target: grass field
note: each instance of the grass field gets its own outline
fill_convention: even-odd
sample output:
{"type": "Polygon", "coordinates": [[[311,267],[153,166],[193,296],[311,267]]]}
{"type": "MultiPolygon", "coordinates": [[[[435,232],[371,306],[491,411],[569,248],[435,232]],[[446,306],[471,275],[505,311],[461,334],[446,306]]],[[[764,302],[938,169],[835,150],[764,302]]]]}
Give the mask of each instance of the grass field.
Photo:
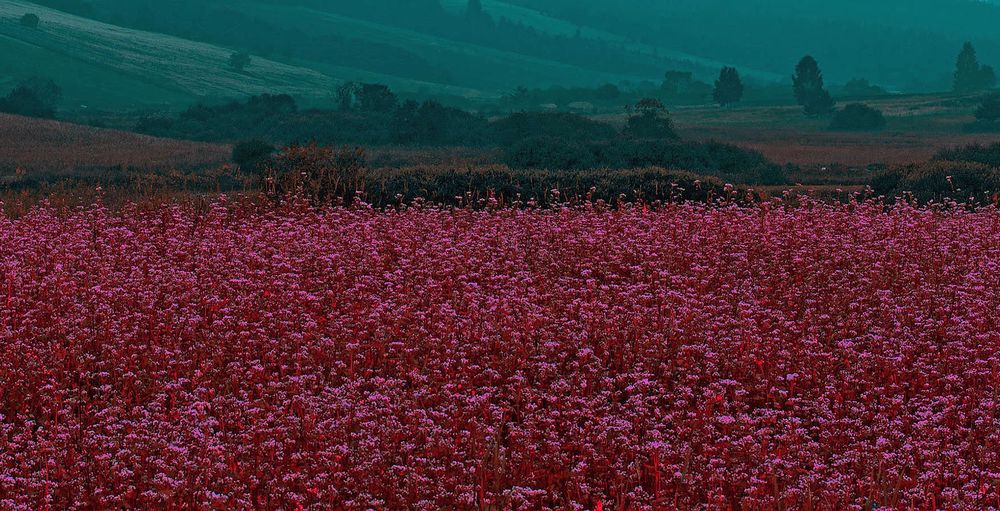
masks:
{"type": "Polygon", "coordinates": [[[28,171],[64,172],[90,168],[106,168],[129,167],[147,169],[202,168],[222,165],[230,159],[229,146],[157,138],[111,130],[94,128],[53,121],[0,114],[0,176],[14,172],[19,168],[28,171]]]}
{"type": "MultiPolygon", "coordinates": [[[[499,0],[484,0],[482,3],[484,11],[495,18],[504,18],[524,25],[546,34],[567,37],[574,37],[578,34],[583,38],[608,42],[633,52],[668,61],[673,61],[675,66],[687,69],[695,67],[707,73],[711,73],[724,66],[733,64],[678,51],[667,47],[643,43],[622,35],[591,27],[581,25],[543,13],[537,10],[499,0]]],[[[743,67],[742,71],[744,76],[766,81],[782,80],[784,76],[766,71],[743,67]]],[[[441,0],[441,6],[453,13],[463,13],[468,5],[467,0],[441,0]]]]}
{"type": "Polygon", "coordinates": [[[183,107],[200,97],[237,97],[265,93],[285,93],[307,97],[328,95],[336,80],[317,71],[256,57],[242,74],[227,66],[232,50],[159,34],[127,29],[74,16],[19,0],[6,0],[0,4],[0,70],[0,80],[9,81],[39,75],[53,79],[64,88],[66,108],[128,108],[158,106],[183,107]],[[19,18],[27,12],[36,13],[42,20],[38,30],[20,26],[19,18]]]}
{"type": "MultiPolygon", "coordinates": [[[[545,83],[552,84],[617,82],[623,80],[640,80],[647,77],[596,72],[585,68],[545,59],[527,56],[462,41],[457,41],[418,32],[339,15],[322,10],[299,7],[291,7],[251,1],[241,5],[244,12],[257,14],[273,23],[314,34],[335,33],[339,36],[396,46],[416,54],[438,67],[448,69],[459,83],[468,83],[469,87],[447,87],[440,84],[423,83],[382,76],[384,83],[409,90],[420,88],[432,93],[448,93],[466,96],[483,94],[492,97],[524,83],[545,83]]],[[[326,68],[332,73],[353,73],[365,76],[360,70],[326,68]]]]}

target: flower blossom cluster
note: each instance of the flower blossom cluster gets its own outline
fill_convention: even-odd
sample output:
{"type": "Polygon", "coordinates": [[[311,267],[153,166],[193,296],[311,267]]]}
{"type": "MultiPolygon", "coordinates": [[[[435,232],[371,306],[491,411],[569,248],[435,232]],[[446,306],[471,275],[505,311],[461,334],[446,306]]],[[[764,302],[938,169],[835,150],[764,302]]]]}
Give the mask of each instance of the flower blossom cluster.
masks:
{"type": "Polygon", "coordinates": [[[362,208],[252,207],[219,203],[206,210],[177,205],[112,213],[98,206],[62,214],[41,205],[20,218],[0,217],[0,509],[639,510],[701,509],[736,510],[1000,509],[1000,215],[996,211],[942,210],[873,204],[739,207],[684,205],[604,211],[581,209],[471,211],[414,207],[385,212],[362,208]]]}

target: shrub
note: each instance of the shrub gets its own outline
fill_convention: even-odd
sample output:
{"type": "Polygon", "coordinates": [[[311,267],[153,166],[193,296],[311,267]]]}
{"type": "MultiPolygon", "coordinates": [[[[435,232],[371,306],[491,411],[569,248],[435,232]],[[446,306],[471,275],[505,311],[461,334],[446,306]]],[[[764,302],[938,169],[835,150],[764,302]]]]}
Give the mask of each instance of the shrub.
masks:
{"type": "Polygon", "coordinates": [[[522,141],[515,144],[508,150],[503,161],[512,168],[525,169],[573,170],[592,168],[597,163],[593,153],[584,143],[552,137],[539,137],[522,141]]]}
{"type": "Polygon", "coordinates": [[[984,99],[982,103],[977,109],[975,113],[975,116],[978,120],[986,122],[996,122],[1000,121],[1000,94],[991,94],[984,99]]]}
{"type": "Polygon", "coordinates": [[[716,176],[731,182],[753,184],[784,184],[787,180],[781,167],[769,161],[758,152],[719,142],[680,142],[665,140],[625,140],[602,145],[598,151],[601,166],[613,168],[632,168],[655,167],[688,171],[704,175],[716,176]]]}
{"type": "Polygon", "coordinates": [[[468,198],[474,204],[492,197],[500,206],[533,200],[544,206],[554,200],[572,202],[603,200],[612,204],[623,196],[628,200],[662,201],[671,200],[702,200],[723,194],[724,186],[719,180],[687,172],[657,168],[635,169],[585,169],[570,173],[559,170],[540,170],[514,169],[504,166],[487,166],[464,170],[456,170],[451,166],[413,167],[374,170],[369,172],[365,198],[375,205],[409,202],[417,198],[440,203],[453,204],[457,197],[468,198]],[[558,197],[551,195],[554,189],[559,191],[558,197]]]}
{"type": "Polygon", "coordinates": [[[1000,169],[980,163],[968,161],[949,161],[938,160],[904,167],[879,175],[871,184],[877,193],[889,196],[898,196],[906,192],[912,193],[916,199],[923,201],[947,197],[962,201],[972,197],[982,201],[990,201],[995,193],[1000,192],[1000,169]]]}
{"type": "Polygon", "coordinates": [[[849,131],[871,131],[883,129],[886,124],[886,120],[881,111],[877,109],[861,103],[853,103],[847,105],[836,113],[833,118],[830,125],[830,129],[834,130],[849,131]]]}
{"type": "Polygon", "coordinates": [[[933,159],[943,161],[956,161],[975,162],[995,167],[1000,168],[1000,141],[987,146],[978,143],[965,146],[940,150],[933,159]]]}
{"type": "Polygon", "coordinates": [[[967,132],[989,132],[1000,131],[1000,94],[995,93],[986,97],[977,109],[975,113],[976,121],[965,126],[967,132]]]}
{"type": "Polygon", "coordinates": [[[21,25],[30,28],[38,28],[40,22],[40,18],[35,14],[31,13],[27,13],[22,16],[20,20],[21,25]]]}
{"type": "Polygon", "coordinates": [[[22,85],[17,87],[9,94],[4,98],[0,99],[0,112],[26,116],[30,117],[49,118],[54,118],[55,115],[54,108],[43,101],[34,90],[22,85]]]}
{"type": "Polygon", "coordinates": [[[231,54],[229,61],[230,67],[238,72],[243,72],[247,66],[251,63],[251,57],[249,53],[243,52],[236,52],[231,54]]]}
{"type": "Polygon", "coordinates": [[[273,146],[264,141],[256,140],[241,141],[233,146],[232,155],[232,160],[244,170],[255,171],[263,164],[270,161],[271,157],[275,150],[273,146]]]}
{"type": "Polygon", "coordinates": [[[351,202],[355,198],[358,191],[364,190],[367,171],[367,160],[365,150],[358,148],[344,148],[337,150],[312,144],[287,147],[274,158],[274,162],[268,170],[267,188],[266,192],[273,197],[279,198],[292,194],[299,194],[308,198],[313,204],[326,205],[351,202]]]}
{"type": "Polygon", "coordinates": [[[677,140],[680,138],[673,129],[673,125],[665,110],[660,111],[649,109],[645,109],[641,113],[629,117],[623,134],[627,137],[632,139],[655,140],[677,140]]]}
{"type": "Polygon", "coordinates": [[[386,86],[381,84],[372,84],[366,83],[361,85],[356,93],[360,109],[367,112],[386,113],[393,111],[396,107],[398,103],[398,99],[394,93],[386,86]]]}
{"type": "Polygon", "coordinates": [[[663,140],[675,140],[680,138],[675,133],[667,110],[661,101],[654,98],[643,98],[636,105],[636,115],[630,116],[623,132],[623,136],[634,139],[663,140]]]}
{"type": "Polygon", "coordinates": [[[551,112],[520,112],[492,122],[489,126],[490,140],[502,146],[510,146],[518,142],[531,139],[547,137],[582,142],[605,140],[609,140],[616,136],[617,132],[611,125],[593,120],[583,116],[569,113],[551,112]]]}

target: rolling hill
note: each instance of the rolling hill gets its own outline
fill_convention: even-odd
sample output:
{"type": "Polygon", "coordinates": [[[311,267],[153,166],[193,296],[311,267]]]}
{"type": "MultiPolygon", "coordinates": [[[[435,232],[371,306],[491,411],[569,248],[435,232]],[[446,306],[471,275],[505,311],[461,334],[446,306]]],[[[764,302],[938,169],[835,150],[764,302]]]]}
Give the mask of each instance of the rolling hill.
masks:
{"type": "Polygon", "coordinates": [[[595,86],[607,83],[655,85],[667,70],[691,71],[701,80],[712,81],[722,65],[736,65],[743,76],[756,83],[786,83],[796,60],[808,52],[819,58],[829,83],[864,77],[891,90],[933,91],[948,88],[957,50],[966,39],[974,40],[984,64],[1000,63],[1000,39],[991,28],[1000,22],[1000,6],[967,0],[920,0],[915,10],[902,0],[887,0],[876,5],[856,0],[833,3],[818,0],[759,2],[729,0],[679,1],[480,0],[487,23],[468,14],[468,0],[372,0],[362,3],[346,0],[175,0],[169,3],[145,0],[7,0],[0,5],[0,92],[26,77],[40,75],[54,79],[66,90],[64,109],[178,109],[200,100],[243,97],[266,92],[292,94],[303,104],[329,104],[335,85],[348,80],[385,83],[397,91],[414,95],[482,100],[497,99],[518,87],[595,86]],[[249,51],[254,57],[244,73],[227,66],[233,51],[249,51]],[[38,30],[21,26],[18,19],[28,11],[41,16],[38,30]]]}
{"type": "Polygon", "coordinates": [[[63,88],[67,107],[98,108],[144,107],[188,104],[197,98],[238,96],[271,92],[308,96],[317,96],[331,90],[334,80],[315,70],[258,58],[242,74],[230,69],[227,63],[232,50],[174,37],[123,28],[63,13],[19,0],[7,0],[0,4],[0,66],[7,81],[37,75],[52,78],[63,88]],[[43,21],[37,29],[21,26],[18,19],[27,12],[37,13],[43,21]]]}

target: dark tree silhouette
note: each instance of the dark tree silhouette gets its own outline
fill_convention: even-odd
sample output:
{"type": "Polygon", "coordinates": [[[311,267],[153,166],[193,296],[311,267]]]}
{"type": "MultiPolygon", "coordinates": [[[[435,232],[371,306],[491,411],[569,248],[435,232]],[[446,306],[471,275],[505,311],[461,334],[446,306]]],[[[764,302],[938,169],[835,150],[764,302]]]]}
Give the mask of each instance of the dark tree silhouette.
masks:
{"type": "Polygon", "coordinates": [[[715,88],[713,94],[713,98],[720,106],[728,106],[739,102],[742,98],[744,91],[744,86],[737,70],[732,67],[723,67],[718,78],[715,83],[715,88]]]}
{"type": "Polygon", "coordinates": [[[958,93],[968,93],[991,89],[996,83],[995,73],[992,67],[980,65],[976,51],[971,42],[966,42],[957,59],[954,79],[953,90],[958,93]]]}
{"type": "Polygon", "coordinates": [[[38,28],[40,21],[39,17],[35,14],[31,13],[26,13],[28,14],[23,15],[20,21],[21,25],[26,27],[33,28],[38,28]]]}
{"type": "Polygon", "coordinates": [[[834,130],[851,131],[870,131],[879,130],[885,127],[886,121],[882,112],[877,109],[861,103],[853,103],[846,106],[835,114],[831,122],[830,129],[834,130]]]}
{"type": "Polygon", "coordinates": [[[61,97],[61,89],[51,80],[37,77],[28,79],[22,82],[4,98],[0,98],[0,112],[10,113],[24,116],[46,118],[54,118],[56,107],[61,97]]]}
{"type": "Polygon", "coordinates": [[[338,86],[335,92],[335,100],[339,110],[342,111],[348,111],[353,108],[357,93],[359,88],[357,83],[349,81],[338,86]]]}
{"type": "Polygon", "coordinates": [[[241,170],[253,172],[258,170],[261,165],[270,159],[275,150],[275,147],[264,141],[256,139],[237,143],[233,146],[232,155],[233,162],[240,166],[241,170]]]}
{"type": "Polygon", "coordinates": [[[976,119],[983,122],[994,123],[1000,123],[1000,94],[994,93],[984,99],[982,104],[977,109],[975,113],[976,119]]]}
{"type": "Polygon", "coordinates": [[[236,52],[230,55],[229,63],[230,67],[231,67],[238,72],[243,72],[247,66],[251,63],[251,57],[248,53],[244,52],[236,52]]]}
{"type": "Polygon", "coordinates": [[[380,84],[362,84],[356,93],[357,99],[361,110],[368,112],[376,112],[383,113],[390,112],[396,108],[398,101],[397,97],[387,86],[380,84]]]}
{"type": "Polygon", "coordinates": [[[652,98],[644,98],[637,103],[636,108],[637,114],[629,117],[624,133],[627,137],[635,139],[662,139],[675,140],[679,138],[674,131],[672,122],[664,105],[659,100],[652,98]]]}
{"type": "Polygon", "coordinates": [[[804,56],[797,65],[793,79],[793,88],[797,102],[804,107],[805,112],[809,115],[820,115],[832,113],[835,103],[829,93],[825,88],[822,73],[816,60],[810,56],[804,56]]]}

